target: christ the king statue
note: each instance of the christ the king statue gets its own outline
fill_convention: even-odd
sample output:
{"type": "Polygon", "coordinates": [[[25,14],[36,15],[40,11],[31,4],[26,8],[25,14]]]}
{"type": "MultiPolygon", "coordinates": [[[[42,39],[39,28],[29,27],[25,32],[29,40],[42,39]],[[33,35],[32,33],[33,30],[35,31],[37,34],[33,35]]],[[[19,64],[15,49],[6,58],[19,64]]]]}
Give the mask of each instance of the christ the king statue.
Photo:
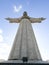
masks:
{"type": "Polygon", "coordinates": [[[22,14],[24,15],[19,18],[6,18],[7,21],[8,19],[10,23],[20,23],[17,33],[14,40],[13,46],[10,53],[8,60],[22,60],[23,58],[23,61],[32,60],[42,60],[39,50],[37,44],[36,40],[33,29],[31,25],[31,23],[42,23],[40,22],[46,19],[42,17],[40,18],[32,18],[27,15],[27,12],[25,12],[22,14]]]}

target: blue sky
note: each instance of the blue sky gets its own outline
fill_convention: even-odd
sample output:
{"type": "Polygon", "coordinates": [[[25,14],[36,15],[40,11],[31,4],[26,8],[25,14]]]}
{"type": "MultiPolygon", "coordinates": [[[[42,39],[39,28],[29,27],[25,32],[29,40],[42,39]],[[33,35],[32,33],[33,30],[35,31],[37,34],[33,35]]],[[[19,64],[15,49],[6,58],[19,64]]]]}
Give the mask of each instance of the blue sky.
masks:
{"type": "Polygon", "coordinates": [[[0,0],[0,59],[4,59],[7,60],[12,46],[14,39],[15,35],[16,35],[19,24],[15,23],[17,24],[13,23],[12,25],[12,23],[8,23],[8,21],[4,19],[8,17],[15,18],[21,17],[24,11],[28,11],[27,12],[30,17],[34,17],[38,18],[39,17],[43,17],[47,19],[41,22],[43,23],[36,23],[32,24],[32,28],[33,27],[37,42],[41,55],[43,60],[49,60],[49,0],[0,0]]]}

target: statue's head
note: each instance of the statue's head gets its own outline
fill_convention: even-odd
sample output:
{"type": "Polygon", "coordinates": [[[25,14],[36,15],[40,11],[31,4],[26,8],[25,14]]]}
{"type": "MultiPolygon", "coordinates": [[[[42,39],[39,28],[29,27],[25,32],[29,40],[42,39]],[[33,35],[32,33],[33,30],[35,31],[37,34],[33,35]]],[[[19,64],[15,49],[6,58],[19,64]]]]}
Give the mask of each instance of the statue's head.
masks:
{"type": "Polygon", "coordinates": [[[27,12],[25,11],[24,10],[23,16],[27,16],[27,12]]]}

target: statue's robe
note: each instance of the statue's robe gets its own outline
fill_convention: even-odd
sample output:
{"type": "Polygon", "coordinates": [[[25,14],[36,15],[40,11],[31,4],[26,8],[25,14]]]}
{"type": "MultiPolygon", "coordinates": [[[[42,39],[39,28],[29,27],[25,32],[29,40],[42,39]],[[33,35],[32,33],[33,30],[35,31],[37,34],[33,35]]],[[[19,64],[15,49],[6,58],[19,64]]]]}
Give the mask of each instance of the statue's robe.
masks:
{"type": "Polygon", "coordinates": [[[19,59],[19,60],[23,58],[24,56],[24,58],[28,58],[30,60],[42,60],[41,57],[37,44],[37,41],[36,41],[33,29],[31,25],[31,23],[39,23],[43,20],[45,20],[45,18],[32,18],[28,16],[27,16],[26,12],[22,17],[18,18],[5,18],[11,22],[9,23],[20,23],[17,33],[14,40],[13,47],[12,48],[8,59],[19,59]]]}

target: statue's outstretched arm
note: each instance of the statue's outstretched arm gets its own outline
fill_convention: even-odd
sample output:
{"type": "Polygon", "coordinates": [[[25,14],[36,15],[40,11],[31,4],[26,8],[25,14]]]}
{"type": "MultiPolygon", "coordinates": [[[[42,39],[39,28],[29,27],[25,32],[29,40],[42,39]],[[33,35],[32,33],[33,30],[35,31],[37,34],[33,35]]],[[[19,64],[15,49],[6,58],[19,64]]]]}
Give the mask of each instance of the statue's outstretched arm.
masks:
{"type": "Polygon", "coordinates": [[[31,23],[42,23],[40,22],[46,19],[47,18],[40,17],[42,18],[30,18],[31,23]]]}
{"type": "Polygon", "coordinates": [[[4,19],[9,20],[10,23],[19,23],[21,19],[22,18],[8,18],[10,17],[4,19]]]}

